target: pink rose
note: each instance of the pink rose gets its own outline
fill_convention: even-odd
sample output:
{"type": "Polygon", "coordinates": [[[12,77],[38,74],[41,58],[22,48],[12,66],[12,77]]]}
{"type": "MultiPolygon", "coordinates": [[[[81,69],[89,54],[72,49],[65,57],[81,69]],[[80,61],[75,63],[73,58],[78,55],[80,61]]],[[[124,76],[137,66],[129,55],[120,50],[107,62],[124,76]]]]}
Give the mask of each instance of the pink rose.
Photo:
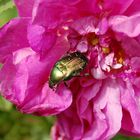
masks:
{"type": "Polygon", "coordinates": [[[0,30],[0,62],[4,65],[0,71],[0,89],[4,97],[14,103],[20,111],[27,113],[32,113],[38,115],[48,115],[57,114],[57,121],[52,130],[52,136],[54,140],[62,139],[67,140],[106,140],[110,139],[119,132],[122,133],[135,136],[140,136],[140,50],[140,8],[138,0],[117,1],[85,0],[25,0],[15,0],[20,17],[12,20],[0,30]],[[62,57],[68,53],[78,51],[87,57],[89,61],[87,67],[82,73],[89,73],[89,76],[78,77],[74,77],[67,82],[68,86],[67,88],[62,81],[55,90],[49,88],[48,83],[49,76],[54,64],[62,57]]]}

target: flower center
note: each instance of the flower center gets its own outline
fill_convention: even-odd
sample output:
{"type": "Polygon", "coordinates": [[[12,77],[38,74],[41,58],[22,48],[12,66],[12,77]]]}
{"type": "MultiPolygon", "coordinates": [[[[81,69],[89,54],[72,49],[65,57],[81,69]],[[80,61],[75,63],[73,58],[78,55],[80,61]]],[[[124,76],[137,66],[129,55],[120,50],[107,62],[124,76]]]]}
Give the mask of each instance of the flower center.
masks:
{"type": "Polygon", "coordinates": [[[73,48],[77,50],[75,51],[80,51],[81,53],[85,53],[85,54],[89,59],[90,60],[89,63],[92,75],[96,78],[104,78],[109,75],[115,75],[115,77],[117,73],[117,75],[121,74],[119,73],[129,68],[126,65],[125,61],[126,61],[125,55],[126,55],[123,49],[122,50],[121,42],[117,41],[110,32],[104,35],[97,35],[96,33],[92,32],[93,33],[88,33],[84,35],[79,35],[78,33],[67,36],[70,43],[73,52],[73,48]]]}
{"type": "Polygon", "coordinates": [[[99,38],[97,37],[95,33],[90,33],[86,35],[87,40],[88,44],[92,46],[96,46],[99,42],[99,38]]]}
{"type": "Polygon", "coordinates": [[[87,39],[89,47],[93,48],[94,47],[95,47],[94,51],[96,51],[98,53],[97,56],[100,56],[97,63],[100,63],[97,65],[100,65],[101,69],[107,72],[111,72],[112,70],[117,69],[115,70],[122,68],[124,64],[125,58],[125,54],[121,46],[121,43],[119,42],[107,35],[104,35],[98,36],[92,33],[93,34],[89,33],[91,34],[87,35],[87,39]]]}

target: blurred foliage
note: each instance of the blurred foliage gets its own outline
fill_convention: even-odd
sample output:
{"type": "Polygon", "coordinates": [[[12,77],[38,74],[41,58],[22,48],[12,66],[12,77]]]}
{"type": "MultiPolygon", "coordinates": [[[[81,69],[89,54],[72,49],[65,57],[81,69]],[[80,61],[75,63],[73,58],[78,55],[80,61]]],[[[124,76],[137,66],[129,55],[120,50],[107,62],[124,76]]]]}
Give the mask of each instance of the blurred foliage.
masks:
{"type": "Polygon", "coordinates": [[[12,104],[0,97],[0,140],[50,140],[50,132],[51,126],[52,126],[54,121],[54,117],[45,117],[35,116],[31,115],[23,114],[17,111],[12,105],[12,104]]]}
{"type": "MultiPolygon", "coordinates": [[[[30,115],[22,114],[15,109],[12,104],[0,97],[0,140],[50,140],[50,132],[51,126],[52,126],[55,119],[52,117],[42,117],[30,115]]],[[[15,8],[14,4],[12,0],[0,0],[0,27],[10,20],[12,18],[16,17],[17,15],[16,6],[15,8]]],[[[118,135],[111,140],[140,140],[140,138],[136,138],[128,137],[122,135],[118,135]]],[[[0,66],[1,68],[1,64],[0,66]]]]}
{"type": "Polygon", "coordinates": [[[13,1],[11,0],[0,0],[0,27],[10,20],[12,18],[17,16],[17,11],[15,6],[14,5],[13,1]]]}
{"type": "Polygon", "coordinates": [[[118,134],[117,136],[112,139],[113,140],[140,140],[140,138],[137,138],[125,136],[118,134]]]}

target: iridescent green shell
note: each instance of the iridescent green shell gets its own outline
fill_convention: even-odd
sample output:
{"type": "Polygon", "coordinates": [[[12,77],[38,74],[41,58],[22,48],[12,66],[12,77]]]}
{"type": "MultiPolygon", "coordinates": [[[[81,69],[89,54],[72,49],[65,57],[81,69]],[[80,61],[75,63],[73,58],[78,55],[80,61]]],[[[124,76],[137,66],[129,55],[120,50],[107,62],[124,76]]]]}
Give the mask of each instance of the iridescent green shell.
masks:
{"type": "Polygon", "coordinates": [[[82,53],[78,52],[73,52],[75,53],[71,53],[63,57],[59,60],[56,63],[51,71],[49,79],[49,84],[50,88],[52,88],[56,85],[63,81],[66,81],[71,79],[72,77],[77,76],[79,75],[81,71],[85,68],[88,62],[88,60],[82,53]]]}

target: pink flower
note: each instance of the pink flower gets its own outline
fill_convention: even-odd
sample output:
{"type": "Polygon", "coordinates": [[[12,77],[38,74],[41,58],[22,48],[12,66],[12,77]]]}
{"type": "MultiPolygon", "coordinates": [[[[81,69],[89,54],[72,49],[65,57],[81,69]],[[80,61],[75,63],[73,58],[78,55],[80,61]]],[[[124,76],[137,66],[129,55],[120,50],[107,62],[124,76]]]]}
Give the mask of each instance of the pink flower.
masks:
{"type": "MultiPolygon", "coordinates": [[[[48,77],[51,69],[56,61],[64,54],[65,54],[68,48],[67,42],[61,37],[56,38],[54,31],[46,30],[45,27],[37,25],[31,25],[31,20],[30,13],[26,13],[22,6],[20,10],[21,10],[24,17],[18,17],[18,18],[12,20],[8,23],[2,28],[0,30],[0,62],[4,64],[0,72],[0,89],[3,96],[10,101],[15,104],[20,111],[26,113],[32,113],[38,115],[45,115],[45,116],[49,115],[56,114],[64,110],[70,106],[72,100],[72,96],[71,91],[64,86],[60,86],[57,90],[57,94],[53,90],[49,88],[48,83],[48,77]],[[39,46],[38,49],[34,47],[39,46]],[[43,55],[43,49],[45,55],[43,55]],[[38,52],[32,51],[37,50],[38,52]],[[29,16],[28,18],[24,16],[29,16]]],[[[20,9],[20,4],[24,5],[31,7],[33,7],[27,4],[31,4],[24,1],[16,1],[20,9]]]]}
{"type": "Polygon", "coordinates": [[[96,0],[91,1],[87,0],[40,0],[36,1],[22,0],[15,0],[19,13],[20,17],[12,20],[0,30],[0,60],[3,66],[0,72],[0,87],[3,96],[12,102],[18,107],[20,111],[27,113],[33,113],[39,115],[46,115],[57,114],[57,121],[52,130],[52,136],[54,140],[61,138],[65,140],[106,140],[110,139],[119,132],[122,133],[135,136],[140,136],[140,61],[140,16],[139,0],[118,1],[96,0]],[[88,65],[82,73],[89,73],[89,76],[85,76],[80,78],[74,77],[68,83],[69,89],[62,82],[55,91],[49,88],[48,83],[48,78],[53,66],[67,52],[73,52],[78,51],[84,54],[89,60],[88,65]]]}

